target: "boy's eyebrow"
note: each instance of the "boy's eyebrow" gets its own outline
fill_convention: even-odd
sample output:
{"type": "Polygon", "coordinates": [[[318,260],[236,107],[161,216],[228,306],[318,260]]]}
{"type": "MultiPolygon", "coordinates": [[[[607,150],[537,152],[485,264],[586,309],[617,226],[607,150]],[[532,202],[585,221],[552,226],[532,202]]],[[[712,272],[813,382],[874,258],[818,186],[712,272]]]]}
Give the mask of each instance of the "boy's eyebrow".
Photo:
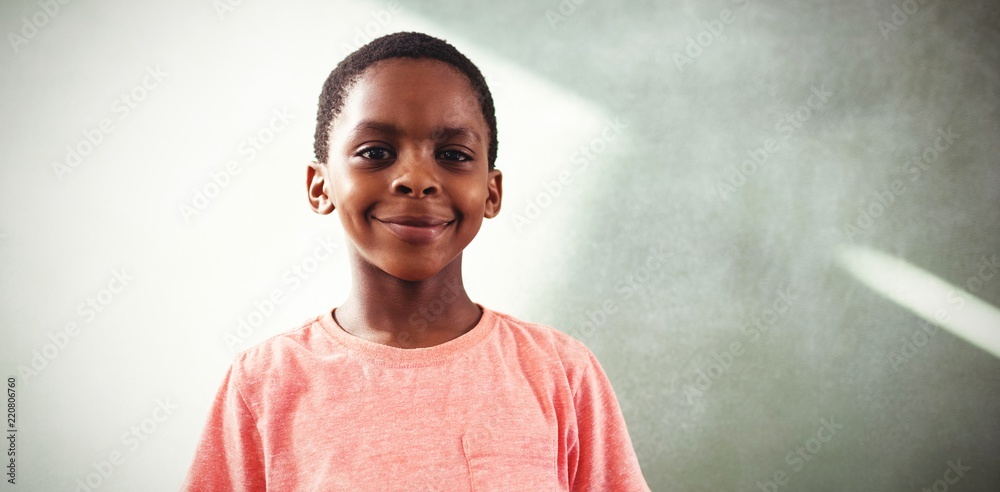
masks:
{"type": "MultiPolygon", "coordinates": [[[[356,125],[351,132],[352,137],[367,130],[370,130],[395,137],[402,135],[404,133],[402,129],[390,123],[382,122],[371,120],[363,120],[356,125]]],[[[434,129],[433,134],[437,139],[442,140],[455,136],[466,136],[471,137],[476,140],[482,141],[478,132],[473,129],[465,127],[439,127],[434,129]]]]}
{"type": "Polygon", "coordinates": [[[399,128],[392,124],[369,120],[363,120],[356,125],[351,132],[351,136],[354,136],[367,130],[371,130],[380,133],[388,134],[395,137],[403,133],[399,128]]]}
{"type": "Polygon", "coordinates": [[[478,141],[482,141],[478,132],[470,128],[464,127],[442,127],[435,129],[434,134],[442,140],[450,138],[454,136],[466,136],[478,141]]]}

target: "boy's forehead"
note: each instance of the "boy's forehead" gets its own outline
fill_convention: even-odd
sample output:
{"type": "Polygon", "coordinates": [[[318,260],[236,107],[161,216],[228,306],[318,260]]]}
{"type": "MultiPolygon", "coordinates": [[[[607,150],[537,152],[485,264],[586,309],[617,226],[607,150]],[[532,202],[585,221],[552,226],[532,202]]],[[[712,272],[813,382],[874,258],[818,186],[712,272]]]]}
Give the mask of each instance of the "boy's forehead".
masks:
{"type": "Polygon", "coordinates": [[[455,67],[441,61],[430,59],[390,59],[378,62],[364,71],[350,88],[340,112],[334,122],[334,131],[352,132],[359,126],[374,122],[390,124],[398,126],[427,125],[453,127],[470,127],[479,137],[488,132],[476,92],[467,77],[455,67]]]}

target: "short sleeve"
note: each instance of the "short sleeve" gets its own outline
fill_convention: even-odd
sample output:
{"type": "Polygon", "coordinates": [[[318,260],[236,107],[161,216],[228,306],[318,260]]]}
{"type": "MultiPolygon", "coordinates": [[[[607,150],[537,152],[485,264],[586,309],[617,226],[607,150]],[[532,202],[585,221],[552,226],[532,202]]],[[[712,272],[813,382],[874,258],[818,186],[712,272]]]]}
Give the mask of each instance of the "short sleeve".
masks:
{"type": "Polygon", "coordinates": [[[194,460],[181,491],[258,491],[266,489],[263,454],[260,435],[257,429],[255,419],[243,398],[237,380],[236,364],[229,368],[222,385],[217,393],[195,454],[194,460]]]}
{"type": "Polygon", "coordinates": [[[593,353],[587,349],[589,363],[574,394],[576,412],[578,444],[575,470],[571,466],[571,491],[589,491],[593,490],[631,492],[650,490],[643,476],[622,414],[610,382],[593,353]]]}

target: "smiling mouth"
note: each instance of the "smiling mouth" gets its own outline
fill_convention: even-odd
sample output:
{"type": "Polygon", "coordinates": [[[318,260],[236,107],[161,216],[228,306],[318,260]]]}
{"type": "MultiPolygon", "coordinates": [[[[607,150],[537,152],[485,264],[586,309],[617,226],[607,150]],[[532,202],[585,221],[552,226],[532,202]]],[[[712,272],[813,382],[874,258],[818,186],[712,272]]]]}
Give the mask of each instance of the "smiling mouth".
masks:
{"type": "Polygon", "coordinates": [[[441,235],[455,220],[448,220],[432,217],[423,217],[401,216],[385,217],[381,218],[372,216],[376,221],[384,225],[388,230],[401,239],[407,242],[416,243],[426,243],[432,241],[441,235]]]}

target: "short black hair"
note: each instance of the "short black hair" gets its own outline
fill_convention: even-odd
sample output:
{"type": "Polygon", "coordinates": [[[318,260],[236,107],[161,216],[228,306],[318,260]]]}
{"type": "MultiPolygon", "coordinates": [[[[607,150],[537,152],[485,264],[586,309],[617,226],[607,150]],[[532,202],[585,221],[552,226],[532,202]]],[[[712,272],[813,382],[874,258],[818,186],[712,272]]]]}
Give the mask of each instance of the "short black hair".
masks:
{"type": "Polygon", "coordinates": [[[492,96],[484,78],[477,66],[450,44],[441,39],[417,32],[400,32],[379,37],[350,54],[336,66],[325,82],[319,100],[314,146],[315,157],[319,163],[326,163],[329,156],[329,141],[333,121],[340,113],[349,90],[366,69],[377,62],[393,58],[434,59],[451,65],[467,76],[477,97],[482,113],[490,132],[490,140],[488,150],[488,168],[494,169],[498,145],[495,112],[492,96]]]}

